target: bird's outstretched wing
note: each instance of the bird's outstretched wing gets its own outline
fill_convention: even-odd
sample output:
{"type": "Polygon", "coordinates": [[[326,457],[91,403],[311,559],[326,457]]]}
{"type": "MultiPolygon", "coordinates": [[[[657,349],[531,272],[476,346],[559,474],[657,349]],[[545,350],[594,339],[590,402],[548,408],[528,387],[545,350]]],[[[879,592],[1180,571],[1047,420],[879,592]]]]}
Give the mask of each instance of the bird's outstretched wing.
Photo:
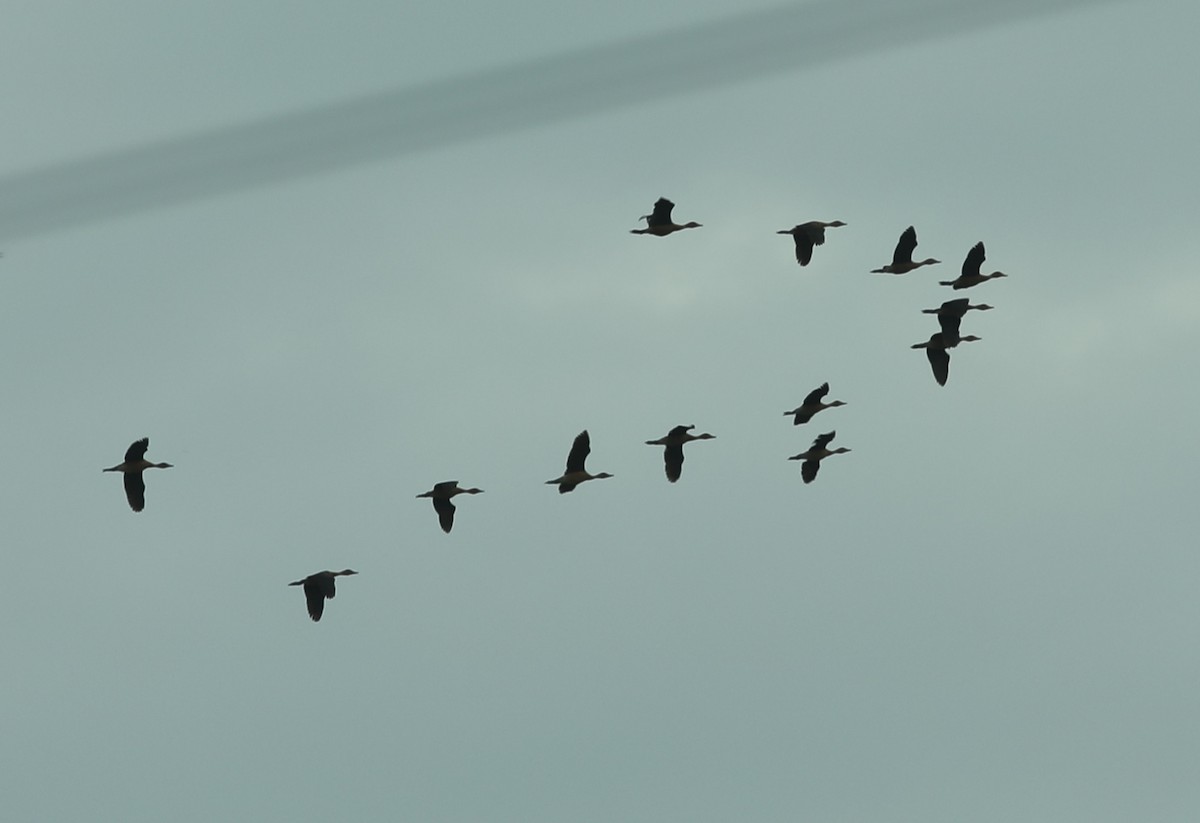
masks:
{"type": "Polygon", "coordinates": [[[939,385],[944,386],[948,379],[950,356],[945,348],[928,347],[926,350],[927,357],[934,375],[935,379],[939,385]]]}
{"type": "Polygon", "coordinates": [[[576,436],[566,462],[566,472],[568,473],[585,471],[585,464],[587,456],[590,454],[590,436],[587,430],[583,430],[580,434],[576,436]]]}
{"type": "Polygon", "coordinates": [[[131,508],[135,512],[139,512],[143,511],[145,503],[144,495],[145,487],[142,472],[124,472],[123,477],[125,490],[128,502],[131,508]]]}
{"type": "Polygon", "coordinates": [[[683,446],[681,445],[669,445],[664,448],[664,457],[665,471],[668,481],[674,483],[680,479],[684,460],[684,455],[683,446]]]}
{"type": "Polygon", "coordinates": [[[148,438],[143,438],[140,440],[136,441],[129,446],[125,455],[125,461],[128,463],[133,463],[143,459],[149,443],[148,438]]]}
{"type": "Polygon", "coordinates": [[[973,277],[980,275],[980,268],[985,259],[985,251],[983,242],[981,241],[974,245],[967,255],[963,263],[961,271],[962,277],[973,277]]]}
{"type": "Polygon", "coordinates": [[[453,525],[456,508],[454,504],[449,498],[440,497],[436,497],[432,500],[434,508],[438,515],[441,528],[446,533],[450,533],[453,525]]]}
{"type": "Polygon", "coordinates": [[[805,460],[801,466],[801,473],[803,482],[807,484],[812,482],[817,476],[820,466],[820,460],[805,460]]]}
{"type": "Polygon", "coordinates": [[[912,263],[912,255],[917,245],[917,239],[914,226],[910,226],[901,235],[894,251],[893,262],[892,266],[900,266],[912,263]]]}

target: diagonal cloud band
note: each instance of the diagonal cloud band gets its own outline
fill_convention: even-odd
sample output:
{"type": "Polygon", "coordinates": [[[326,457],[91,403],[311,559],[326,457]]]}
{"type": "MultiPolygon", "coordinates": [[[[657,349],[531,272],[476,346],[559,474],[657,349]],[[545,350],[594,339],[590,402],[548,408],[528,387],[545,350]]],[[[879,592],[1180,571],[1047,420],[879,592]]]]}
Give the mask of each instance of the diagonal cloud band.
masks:
{"type": "Polygon", "coordinates": [[[0,240],[27,237],[137,212],[547,124],[781,72],[799,70],[843,59],[1059,12],[1105,5],[1121,0],[814,0],[545,58],[322,106],[317,108],[114,151],[0,178],[0,240]]]}

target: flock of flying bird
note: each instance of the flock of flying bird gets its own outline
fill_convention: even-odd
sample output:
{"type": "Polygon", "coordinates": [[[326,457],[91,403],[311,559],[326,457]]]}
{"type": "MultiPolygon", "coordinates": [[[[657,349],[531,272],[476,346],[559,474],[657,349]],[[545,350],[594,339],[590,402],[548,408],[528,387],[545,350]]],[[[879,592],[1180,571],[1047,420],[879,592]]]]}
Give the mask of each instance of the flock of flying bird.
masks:
{"type": "MultiPolygon", "coordinates": [[[[960,322],[968,310],[991,310],[988,304],[970,304],[968,297],[944,301],[940,307],[921,311],[936,315],[941,329],[924,342],[911,346],[925,350],[937,383],[945,386],[949,372],[949,349],[982,338],[960,335],[960,322]]],[[[123,462],[102,471],[122,473],[128,505],[136,513],[145,508],[144,471],[151,468],[171,468],[172,464],[151,462],[144,458],[150,441],[144,437],[128,446],[123,462]]],[[[558,486],[559,494],[570,492],[586,481],[613,477],[608,472],[589,473],[585,464],[591,450],[589,431],[585,430],[575,437],[562,475],[545,483],[558,486]]],[[[646,445],[663,446],[665,474],[671,484],[680,480],[684,458],[683,446],[691,441],[714,439],[712,433],[692,434],[695,425],[678,425],[659,439],[645,441],[646,445]]],[[[327,600],[336,596],[335,578],[357,574],[353,569],[317,572],[287,585],[303,587],[310,619],[320,621],[327,600]]],[[[802,266],[810,264],[815,247],[825,244],[825,230],[847,225],[837,220],[829,222],[810,221],[776,233],[794,237],[796,261],[802,266]]],[[[416,498],[430,498],[443,532],[451,532],[456,510],[453,498],[461,494],[482,494],[482,488],[462,488],[457,481],[443,481],[416,498]]],[[[918,239],[912,225],[902,233],[894,251],[892,262],[871,273],[903,275],[923,266],[941,263],[937,259],[912,260],[918,239]]],[[[801,478],[806,485],[816,479],[822,459],[851,451],[847,448],[828,448],[837,433],[832,431],[818,436],[807,450],[786,459],[801,461],[801,478]]],[[[647,227],[634,229],[630,233],[663,237],[678,231],[702,227],[698,222],[675,224],[672,218],[673,202],[660,197],[650,214],[642,217],[647,227]]],[[[958,290],[973,287],[988,280],[1006,276],[1003,272],[980,273],[986,252],[981,241],[969,250],[958,278],[938,283],[958,290]]],[[[798,408],[783,413],[793,418],[793,426],[808,423],[818,412],[846,404],[841,400],[824,402],[831,388],[827,382],[810,392],[798,408]]]]}
{"type": "MultiPolygon", "coordinates": [[[[973,335],[960,336],[960,327],[962,319],[968,310],[990,310],[992,306],[985,304],[971,304],[968,297],[944,301],[938,308],[922,309],[923,313],[936,314],[941,331],[934,333],[927,341],[911,345],[915,349],[925,349],[934,376],[939,385],[945,385],[948,379],[950,358],[948,350],[957,346],[962,342],[972,342],[982,339],[973,335]]],[[[901,235],[896,245],[891,263],[871,271],[871,273],[903,275],[926,265],[938,264],[942,261],[931,258],[915,262],[912,255],[917,245],[916,229],[910,225],[901,235]]],[[[803,266],[810,263],[814,247],[824,243],[826,228],[845,226],[841,221],[824,222],[812,221],[776,233],[792,235],[795,240],[797,261],[803,266]]],[[[979,241],[969,251],[962,265],[960,274],[955,280],[939,281],[939,285],[959,290],[969,288],[990,280],[1007,276],[1004,272],[981,273],[981,266],[985,259],[985,246],[979,241]]],[[[671,204],[666,200],[665,211],[669,218],[671,204]]],[[[673,230],[688,227],[671,225],[673,230]]]]}

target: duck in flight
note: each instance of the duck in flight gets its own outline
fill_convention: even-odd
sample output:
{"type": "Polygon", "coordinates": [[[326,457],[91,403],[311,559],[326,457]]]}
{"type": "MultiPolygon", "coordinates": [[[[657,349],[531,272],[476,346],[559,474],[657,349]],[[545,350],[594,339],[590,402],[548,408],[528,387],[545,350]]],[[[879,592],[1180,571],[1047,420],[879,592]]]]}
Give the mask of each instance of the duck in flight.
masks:
{"type": "Polygon", "coordinates": [[[812,221],[797,225],[789,230],[780,230],[776,234],[789,234],[793,236],[795,243],[796,260],[802,266],[806,266],[811,260],[814,247],[825,244],[825,229],[832,227],[842,227],[848,224],[838,220],[830,222],[812,221]]]}
{"type": "MultiPolygon", "coordinates": [[[[947,301],[937,310],[933,311],[937,316],[941,330],[941,338],[944,344],[944,348],[952,348],[966,338],[960,337],[960,329],[961,321],[967,310],[973,308],[987,310],[993,308],[985,304],[971,306],[966,298],[956,300],[947,301]]],[[[929,314],[929,310],[922,311],[929,314]]]]}
{"type": "Polygon", "coordinates": [[[808,422],[816,414],[825,409],[846,405],[844,401],[837,400],[827,403],[823,402],[824,397],[830,392],[828,381],[809,393],[800,406],[790,411],[784,412],[784,416],[794,416],[793,424],[798,425],[808,422]]]}
{"type": "Polygon", "coordinates": [[[681,475],[684,458],[683,446],[690,441],[715,439],[715,436],[708,433],[694,435],[690,432],[696,425],[685,426],[679,425],[671,429],[668,434],[656,440],[645,441],[645,445],[659,445],[664,446],[664,455],[665,471],[668,481],[672,483],[678,481],[681,475]]]}
{"type": "Polygon", "coordinates": [[[832,431],[816,438],[810,448],[806,451],[788,458],[788,460],[803,460],[801,467],[801,475],[804,483],[811,483],[816,477],[820,467],[820,461],[834,454],[847,453],[852,450],[842,447],[831,450],[827,446],[834,439],[836,432],[832,431]]]}
{"type": "Polygon", "coordinates": [[[943,302],[939,308],[923,309],[922,313],[937,315],[941,324],[943,317],[955,317],[960,320],[970,310],[990,310],[995,308],[987,304],[970,304],[969,298],[959,298],[943,302]]]}
{"type": "Polygon", "coordinates": [[[458,481],[446,481],[437,483],[430,491],[415,496],[419,498],[432,498],[433,506],[438,515],[441,528],[446,534],[450,533],[453,525],[456,508],[451,499],[456,495],[465,493],[472,495],[482,493],[483,489],[459,487],[458,481]]]}
{"type": "Polygon", "coordinates": [[[339,576],[345,576],[357,574],[353,569],[346,569],[341,571],[332,571],[326,570],[312,574],[300,580],[289,583],[288,586],[302,586],[307,602],[307,610],[310,617],[314,622],[320,621],[323,613],[325,599],[333,599],[336,593],[335,584],[335,578],[339,576]]]}
{"type": "Polygon", "coordinates": [[[911,257],[917,245],[917,239],[914,226],[910,226],[902,233],[895,248],[892,263],[872,271],[874,273],[904,274],[922,266],[940,263],[942,261],[930,258],[915,263],[911,257]]]}
{"type": "Polygon", "coordinates": [[[614,475],[603,472],[594,475],[587,472],[585,465],[586,459],[590,452],[590,437],[588,431],[584,430],[575,438],[567,459],[565,473],[558,478],[546,481],[547,484],[558,484],[560,494],[573,491],[578,485],[589,480],[610,478],[614,475]]]}
{"type": "Polygon", "coordinates": [[[673,202],[665,198],[659,198],[654,205],[652,213],[648,215],[644,215],[639,219],[647,221],[647,227],[643,229],[633,229],[630,233],[647,235],[665,236],[680,230],[701,227],[700,223],[690,222],[681,225],[674,223],[672,219],[673,202]]]}
{"type": "Polygon", "coordinates": [[[981,274],[980,268],[985,259],[985,249],[982,241],[975,244],[968,253],[962,266],[960,276],[953,281],[939,281],[940,285],[952,287],[956,290],[972,287],[988,280],[1008,276],[1002,272],[996,271],[986,275],[981,274]]]}
{"type": "Polygon", "coordinates": [[[942,332],[935,333],[925,342],[911,345],[912,349],[924,348],[934,376],[939,385],[944,386],[948,379],[950,360],[949,349],[955,347],[961,342],[973,342],[982,339],[972,335],[959,337],[956,330],[954,335],[948,336],[942,332]]]}
{"type": "Polygon", "coordinates": [[[146,460],[144,456],[149,444],[148,438],[143,438],[130,445],[126,452],[124,461],[118,465],[102,470],[106,472],[123,472],[124,485],[128,502],[134,512],[142,512],[145,505],[143,471],[149,468],[172,468],[172,464],[164,463],[152,463],[146,460]]]}

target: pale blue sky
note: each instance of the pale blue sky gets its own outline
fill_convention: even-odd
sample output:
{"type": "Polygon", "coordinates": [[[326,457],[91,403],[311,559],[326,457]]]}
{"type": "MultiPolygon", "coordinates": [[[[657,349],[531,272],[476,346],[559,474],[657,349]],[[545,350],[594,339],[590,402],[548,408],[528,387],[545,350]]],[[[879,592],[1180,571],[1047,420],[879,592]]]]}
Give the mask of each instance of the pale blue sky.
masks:
{"type": "MultiPolygon", "coordinates": [[[[1200,306],[1195,94],[1197,7],[1177,0],[1077,10],[330,173],[3,242],[0,314],[7,592],[0,604],[0,793],[10,820],[760,821],[1187,821],[1200,813],[1193,490],[1200,306]],[[969,316],[945,389],[911,345],[936,328],[919,310],[939,303],[971,244],[1010,277],[967,292],[997,309],[969,316]],[[133,515],[109,467],[141,436],[171,469],[147,475],[147,511],[133,515]],[[659,450],[641,444],[684,422],[718,437],[690,447],[681,482],[666,484],[659,450]],[[615,474],[562,497],[549,486],[582,428],[592,432],[591,469],[615,474]],[[290,581],[321,569],[357,568],[315,626],[290,581]],[[910,223],[939,265],[902,277],[871,276],[910,223]],[[704,228],[664,239],[628,235],[659,195],[704,228]],[[447,478],[487,490],[463,501],[449,537],[418,493],[447,478]],[[852,453],[831,458],[808,487],[787,458],[830,429],[852,453]],[[844,219],[803,270],[778,228],[844,219]],[[846,405],[797,428],[781,415],[826,379],[846,405]]],[[[13,4],[0,35],[0,177],[174,136],[658,31],[747,8],[726,2],[484,5],[110,3],[13,4]]]]}

